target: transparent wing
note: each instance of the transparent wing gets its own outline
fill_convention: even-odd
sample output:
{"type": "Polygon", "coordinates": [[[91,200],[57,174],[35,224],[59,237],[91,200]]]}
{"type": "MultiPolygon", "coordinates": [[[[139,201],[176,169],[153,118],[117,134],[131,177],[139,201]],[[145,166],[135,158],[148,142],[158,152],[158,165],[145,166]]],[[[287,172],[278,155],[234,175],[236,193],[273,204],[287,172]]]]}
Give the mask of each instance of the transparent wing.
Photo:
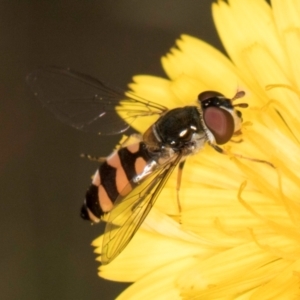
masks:
{"type": "Polygon", "coordinates": [[[109,215],[103,239],[102,254],[101,259],[103,264],[106,264],[113,260],[117,256],[118,256],[130,241],[150,211],[162,189],[182,157],[181,153],[147,177],[141,184],[137,186],[125,197],[119,197],[116,201],[113,209],[109,215]]]}
{"type": "Polygon", "coordinates": [[[132,123],[137,117],[144,116],[158,115],[163,113],[167,108],[156,103],[148,101],[133,94],[124,91],[120,89],[117,89],[108,84],[89,76],[71,70],[52,67],[38,69],[27,76],[27,82],[39,100],[62,121],[80,130],[95,132],[99,134],[116,134],[124,131],[129,128],[132,123]],[[116,112],[117,105],[119,110],[125,111],[125,120],[121,119],[116,112]]]}

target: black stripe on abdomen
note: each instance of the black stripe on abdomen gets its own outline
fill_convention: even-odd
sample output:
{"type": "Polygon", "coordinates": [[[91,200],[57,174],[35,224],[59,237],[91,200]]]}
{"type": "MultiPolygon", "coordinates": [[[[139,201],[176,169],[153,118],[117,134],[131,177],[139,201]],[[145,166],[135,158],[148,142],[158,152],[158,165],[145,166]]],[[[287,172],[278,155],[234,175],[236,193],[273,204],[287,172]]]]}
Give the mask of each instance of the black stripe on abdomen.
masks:
{"type": "Polygon", "coordinates": [[[101,181],[101,184],[105,190],[110,200],[113,202],[116,200],[119,194],[117,189],[116,182],[117,179],[116,176],[117,169],[111,166],[105,161],[99,168],[99,173],[101,181]]]}
{"type": "Polygon", "coordinates": [[[146,147],[145,143],[141,142],[139,144],[139,149],[137,152],[133,153],[129,151],[127,147],[121,148],[118,152],[122,166],[129,182],[136,176],[135,163],[137,158],[142,157],[146,162],[151,159],[151,156],[149,152],[146,147]]]}
{"type": "Polygon", "coordinates": [[[91,184],[86,193],[85,198],[84,204],[82,205],[81,212],[81,217],[86,220],[90,220],[89,213],[88,215],[87,207],[96,217],[100,218],[104,213],[99,204],[98,193],[98,186],[91,184]]]}

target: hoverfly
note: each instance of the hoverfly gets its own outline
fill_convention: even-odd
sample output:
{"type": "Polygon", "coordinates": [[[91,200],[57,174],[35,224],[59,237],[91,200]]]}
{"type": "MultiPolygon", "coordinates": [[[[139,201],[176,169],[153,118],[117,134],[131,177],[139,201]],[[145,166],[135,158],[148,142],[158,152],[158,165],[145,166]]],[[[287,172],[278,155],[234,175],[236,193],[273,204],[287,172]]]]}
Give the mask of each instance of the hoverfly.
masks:
{"type": "Polygon", "coordinates": [[[39,69],[27,76],[28,83],[39,100],[62,121],[78,129],[104,134],[116,134],[126,131],[135,120],[144,116],[157,115],[157,120],[143,135],[140,141],[134,144],[123,147],[109,156],[100,166],[94,176],[91,184],[87,191],[81,213],[82,217],[95,223],[99,222],[104,215],[108,214],[102,249],[102,263],[106,264],[112,261],[127,245],[143,222],[174,169],[179,166],[181,170],[187,156],[197,153],[207,143],[220,153],[226,152],[218,146],[229,141],[233,135],[240,133],[242,118],[241,113],[234,107],[247,107],[247,103],[233,104],[233,101],[244,96],[244,92],[239,92],[231,99],[226,98],[220,93],[213,91],[203,91],[198,96],[197,105],[181,107],[170,110],[166,107],[114,88],[108,84],[86,75],[71,70],[51,67],[39,69]],[[123,120],[117,115],[115,110],[121,101],[126,116],[123,120]]]}

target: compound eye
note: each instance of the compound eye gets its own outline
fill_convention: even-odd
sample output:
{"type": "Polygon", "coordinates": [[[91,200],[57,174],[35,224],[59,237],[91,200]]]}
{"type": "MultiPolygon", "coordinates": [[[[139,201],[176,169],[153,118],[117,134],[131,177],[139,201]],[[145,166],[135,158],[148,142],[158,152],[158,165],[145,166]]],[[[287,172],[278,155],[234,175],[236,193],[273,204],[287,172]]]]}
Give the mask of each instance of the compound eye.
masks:
{"type": "Polygon", "coordinates": [[[225,96],[220,93],[215,91],[205,91],[201,93],[198,96],[198,100],[201,102],[207,100],[211,98],[218,97],[223,97],[225,96]]]}
{"type": "Polygon", "coordinates": [[[215,138],[217,144],[222,145],[220,144],[224,144],[230,140],[234,132],[234,120],[231,114],[227,111],[223,109],[215,107],[208,107],[208,108],[204,110],[203,115],[204,121],[209,130],[211,131],[215,138]]]}

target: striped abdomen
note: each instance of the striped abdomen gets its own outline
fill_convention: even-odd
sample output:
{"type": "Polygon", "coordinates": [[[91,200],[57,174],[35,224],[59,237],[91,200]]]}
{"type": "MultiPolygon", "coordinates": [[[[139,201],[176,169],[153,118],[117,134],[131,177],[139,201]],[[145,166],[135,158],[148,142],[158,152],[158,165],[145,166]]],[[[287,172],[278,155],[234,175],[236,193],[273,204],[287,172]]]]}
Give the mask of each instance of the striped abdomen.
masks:
{"type": "Polygon", "coordinates": [[[81,214],[82,218],[95,222],[99,222],[101,217],[104,213],[108,212],[113,208],[113,204],[119,195],[125,196],[132,190],[133,186],[131,186],[130,181],[138,174],[142,173],[142,172],[152,156],[147,149],[144,143],[140,142],[120,149],[107,158],[107,159],[104,163],[100,165],[93,178],[92,183],[86,193],[85,200],[81,210],[81,214]]]}

